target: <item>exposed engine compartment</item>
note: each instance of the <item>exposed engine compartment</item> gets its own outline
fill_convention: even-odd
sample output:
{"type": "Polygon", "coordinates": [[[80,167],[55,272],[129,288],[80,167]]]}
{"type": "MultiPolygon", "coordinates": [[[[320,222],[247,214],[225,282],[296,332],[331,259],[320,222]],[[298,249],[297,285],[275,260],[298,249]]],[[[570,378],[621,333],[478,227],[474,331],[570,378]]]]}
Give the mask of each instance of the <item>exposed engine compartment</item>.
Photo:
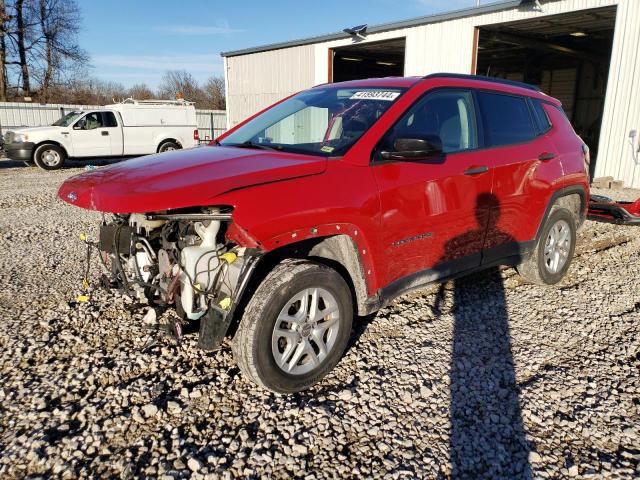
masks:
{"type": "Polygon", "coordinates": [[[145,299],[150,303],[165,306],[175,304],[176,311],[183,319],[200,320],[209,310],[215,310],[219,315],[215,318],[225,317],[235,305],[246,274],[247,258],[247,249],[227,241],[224,235],[232,219],[230,208],[213,207],[196,210],[120,215],[114,215],[113,221],[101,225],[98,245],[103,263],[111,274],[110,285],[132,292],[140,299],[145,299]]]}

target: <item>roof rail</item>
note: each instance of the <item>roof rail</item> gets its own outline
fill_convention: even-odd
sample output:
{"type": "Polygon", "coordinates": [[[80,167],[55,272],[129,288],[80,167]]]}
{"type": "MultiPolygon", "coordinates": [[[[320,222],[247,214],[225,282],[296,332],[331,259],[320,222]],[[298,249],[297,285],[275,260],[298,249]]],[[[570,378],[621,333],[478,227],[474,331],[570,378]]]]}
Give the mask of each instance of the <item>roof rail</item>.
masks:
{"type": "Polygon", "coordinates": [[[128,98],[121,101],[120,103],[125,104],[135,104],[158,105],[193,105],[195,102],[190,102],[183,99],[167,100],[156,99],[146,100],[137,100],[132,98],[128,98]]]}
{"type": "Polygon", "coordinates": [[[542,91],[539,87],[526,83],[499,78],[480,75],[476,75],[452,73],[435,73],[424,76],[423,79],[440,78],[454,78],[476,80],[502,84],[523,88],[538,92],[542,91]]]}

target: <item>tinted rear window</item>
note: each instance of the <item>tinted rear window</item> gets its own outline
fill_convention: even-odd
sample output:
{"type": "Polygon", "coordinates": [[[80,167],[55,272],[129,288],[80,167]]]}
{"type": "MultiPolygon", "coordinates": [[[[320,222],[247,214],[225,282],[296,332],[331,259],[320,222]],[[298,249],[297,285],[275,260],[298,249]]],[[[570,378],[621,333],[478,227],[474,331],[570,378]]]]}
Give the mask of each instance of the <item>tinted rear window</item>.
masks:
{"type": "Polygon", "coordinates": [[[116,127],[118,126],[114,113],[110,112],[103,112],[103,119],[104,127],[116,127]]]}
{"type": "Polygon", "coordinates": [[[535,116],[538,126],[540,132],[543,133],[547,131],[551,128],[551,124],[547,115],[545,111],[541,101],[535,99],[531,99],[531,103],[533,107],[534,116],[535,116]]]}
{"type": "Polygon", "coordinates": [[[513,144],[527,141],[535,137],[536,133],[526,100],[522,97],[494,93],[478,92],[478,96],[485,135],[486,146],[496,146],[513,144]]]}

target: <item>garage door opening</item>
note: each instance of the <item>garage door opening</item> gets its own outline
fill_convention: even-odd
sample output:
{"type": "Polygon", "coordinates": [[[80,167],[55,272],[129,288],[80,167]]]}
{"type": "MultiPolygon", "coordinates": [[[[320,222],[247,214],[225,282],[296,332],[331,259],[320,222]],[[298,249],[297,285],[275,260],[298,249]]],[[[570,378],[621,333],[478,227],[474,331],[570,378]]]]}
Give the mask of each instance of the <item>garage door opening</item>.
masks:
{"type": "Polygon", "coordinates": [[[529,83],[540,87],[542,91],[560,100],[576,131],[591,149],[591,174],[593,178],[597,156],[616,17],[616,6],[581,11],[529,20],[494,25],[479,28],[477,51],[476,73],[529,83]]]}
{"type": "Polygon", "coordinates": [[[394,76],[403,76],[404,72],[405,48],[405,38],[358,44],[337,48],[330,50],[329,66],[330,75],[329,82],[336,82],[371,78],[376,78],[394,76]]]}

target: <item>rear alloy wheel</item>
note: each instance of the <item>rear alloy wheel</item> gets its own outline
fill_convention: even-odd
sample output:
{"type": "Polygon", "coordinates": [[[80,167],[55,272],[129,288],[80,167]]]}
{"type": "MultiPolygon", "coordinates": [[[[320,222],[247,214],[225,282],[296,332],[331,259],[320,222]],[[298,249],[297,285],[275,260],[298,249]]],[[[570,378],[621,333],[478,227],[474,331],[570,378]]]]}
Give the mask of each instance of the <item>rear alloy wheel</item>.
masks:
{"type": "Polygon", "coordinates": [[[277,393],[291,393],[307,389],[319,381],[337,364],[345,350],[350,334],[353,315],[353,307],[350,289],[340,274],[327,266],[303,260],[287,260],[276,266],[260,285],[248,304],[233,342],[234,355],[244,375],[257,384],[277,393]]]}
{"type": "Polygon", "coordinates": [[[518,273],[529,282],[544,285],[552,285],[558,283],[565,275],[570,265],[574,253],[576,241],[576,220],[569,210],[559,207],[554,207],[545,223],[534,250],[530,257],[517,267],[518,273]]]}
{"type": "Polygon", "coordinates": [[[44,144],[37,147],[34,153],[34,161],[37,166],[45,170],[56,170],[62,167],[66,158],[65,152],[59,146],[51,144],[44,144]]]}
{"type": "Polygon", "coordinates": [[[181,149],[181,148],[177,143],[169,141],[163,143],[160,147],[158,151],[160,153],[177,150],[181,149]]]}

